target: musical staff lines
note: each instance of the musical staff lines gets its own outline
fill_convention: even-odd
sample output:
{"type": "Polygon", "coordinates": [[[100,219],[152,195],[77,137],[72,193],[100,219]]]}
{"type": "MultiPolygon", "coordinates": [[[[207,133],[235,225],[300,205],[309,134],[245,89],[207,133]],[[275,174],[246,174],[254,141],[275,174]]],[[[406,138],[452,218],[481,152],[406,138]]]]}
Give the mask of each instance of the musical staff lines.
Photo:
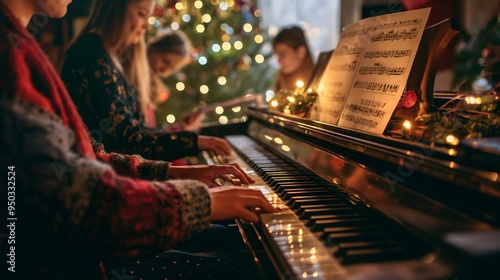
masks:
{"type": "Polygon", "coordinates": [[[418,34],[418,30],[417,28],[413,28],[408,31],[406,29],[399,31],[391,30],[387,32],[383,31],[377,32],[375,32],[373,36],[370,38],[371,42],[375,42],[398,41],[402,40],[402,41],[415,39],[418,34]]]}
{"type": "Polygon", "coordinates": [[[353,88],[372,91],[375,91],[383,93],[389,92],[390,93],[395,93],[399,91],[400,85],[396,84],[383,83],[379,82],[370,82],[357,80],[354,84],[353,88]]]}
{"type": "Polygon", "coordinates": [[[366,59],[381,58],[395,58],[410,57],[412,53],[412,50],[387,50],[383,51],[377,50],[375,51],[366,51],[363,57],[366,59]]]}

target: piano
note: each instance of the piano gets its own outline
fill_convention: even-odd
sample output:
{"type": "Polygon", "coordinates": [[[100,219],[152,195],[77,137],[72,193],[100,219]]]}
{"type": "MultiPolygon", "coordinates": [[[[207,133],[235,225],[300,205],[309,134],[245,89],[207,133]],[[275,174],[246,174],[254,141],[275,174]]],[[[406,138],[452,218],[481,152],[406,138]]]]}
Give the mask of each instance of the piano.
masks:
{"type": "MultiPolygon", "coordinates": [[[[261,108],[249,108],[247,121],[239,124],[205,128],[202,133],[225,137],[235,151],[228,157],[205,153],[205,158],[209,164],[237,163],[257,182],[249,187],[261,190],[269,201],[282,211],[271,214],[261,214],[261,223],[243,227],[244,221],[236,221],[261,279],[486,279],[500,279],[500,146],[490,139],[478,141],[463,141],[456,146],[438,145],[406,140],[389,132],[401,125],[401,112],[396,112],[384,135],[368,134],[338,127],[301,117],[261,108]]],[[[416,87],[420,95],[418,109],[410,112],[413,117],[430,110],[435,103],[442,103],[446,97],[432,95],[433,78],[428,78],[434,66],[423,63],[424,71],[417,67],[408,88],[416,87]],[[418,84],[414,78],[422,79],[418,84]]],[[[437,35],[424,44],[438,56],[445,49],[441,40],[449,40],[456,27],[454,22],[447,21],[444,31],[428,31],[437,35]]]]}

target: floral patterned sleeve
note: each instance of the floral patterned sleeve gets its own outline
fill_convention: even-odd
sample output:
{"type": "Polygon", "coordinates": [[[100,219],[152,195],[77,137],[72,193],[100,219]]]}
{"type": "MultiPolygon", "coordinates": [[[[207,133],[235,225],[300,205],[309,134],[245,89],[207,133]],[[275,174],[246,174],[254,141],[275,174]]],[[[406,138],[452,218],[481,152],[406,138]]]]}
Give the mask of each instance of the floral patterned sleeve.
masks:
{"type": "Polygon", "coordinates": [[[170,164],[169,162],[157,160],[149,160],[145,159],[139,155],[128,155],[110,152],[110,153],[106,152],[103,145],[92,139],[92,143],[97,159],[112,166],[117,174],[124,176],[146,180],[152,180],[163,181],[168,179],[168,172],[170,164]]]}
{"type": "Polygon", "coordinates": [[[62,77],[71,96],[78,108],[80,114],[89,129],[91,136],[99,142],[104,144],[108,151],[127,154],[138,154],[148,159],[161,160],[172,160],[192,155],[197,155],[198,151],[196,133],[184,131],[176,132],[169,132],[162,130],[148,128],[144,127],[144,120],[140,110],[138,95],[134,87],[128,83],[125,77],[115,66],[107,53],[102,46],[99,36],[95,34],[89,34],[81,39],[68,50],[62,71],[62,77]]]}

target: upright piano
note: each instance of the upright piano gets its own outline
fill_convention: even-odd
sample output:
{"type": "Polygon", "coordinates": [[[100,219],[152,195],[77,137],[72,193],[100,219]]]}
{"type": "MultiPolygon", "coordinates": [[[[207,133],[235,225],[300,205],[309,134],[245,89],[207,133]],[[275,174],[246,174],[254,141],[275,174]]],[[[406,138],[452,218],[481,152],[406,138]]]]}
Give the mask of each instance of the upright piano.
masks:
{"type": "MultiPolygon", "coordinates": [[[[235,152],[228,158],[206,153],[207,162],[215,164],[233,162],[240,164],[257,183],[249,187],[261,190],[269,201],[282,211],[272,214],[261,214],[261,223],[243,227],[244,221],[237,221],[261,279],[500,279],[500,149],[498,140],[464,141],[455,146],[439,145],[407,140],[388,133],[377,135],[342,128],[306,118],[261,108],[250,108],[246,123],[223,126],[221,130],[205,129],[203,133],[225,136],[235,152]]],[[[421,95],[419,107],[424,107],[443,100],[429,93],[429,76],[417,83],[421,95]]],[[[397,127],[400,121],[395,115],[391,128],[397,127]]]]}

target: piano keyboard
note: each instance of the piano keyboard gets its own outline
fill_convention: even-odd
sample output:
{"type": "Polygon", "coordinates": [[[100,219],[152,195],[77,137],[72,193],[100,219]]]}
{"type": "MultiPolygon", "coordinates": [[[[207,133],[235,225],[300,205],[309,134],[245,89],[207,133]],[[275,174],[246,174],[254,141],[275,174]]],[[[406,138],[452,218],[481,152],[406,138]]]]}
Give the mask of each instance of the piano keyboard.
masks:
{"type": "Polygon", "coordinates": [[[263,235],[280,264],[282,273],[281,279],[348,279],[349,266],[415,259],[423,256],[430,248],[373,210],[351,198],[349,194],[305,168],[294,164],[270,152],[245,135],[226,137],[237,153],[227,158],[217,157],[213,163],[238,163],[255,182],[250,188],[260,189],[273,206],[283,210],[278,213],[261,215],[263,235]]]}

